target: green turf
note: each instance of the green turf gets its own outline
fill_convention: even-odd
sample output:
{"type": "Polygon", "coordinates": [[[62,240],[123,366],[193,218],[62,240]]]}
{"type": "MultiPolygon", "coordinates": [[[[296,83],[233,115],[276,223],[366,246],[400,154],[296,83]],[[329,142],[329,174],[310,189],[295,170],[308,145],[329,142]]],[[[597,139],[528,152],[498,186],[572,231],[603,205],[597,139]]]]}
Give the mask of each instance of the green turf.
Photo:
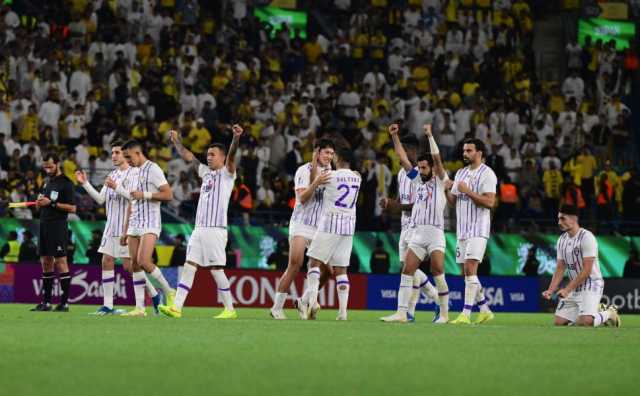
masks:
{"type": "Polygon", "coordinates": [[[0,308],[0,395],[7,395],[194,395],[343,395],[466,394],[509,395],[592,394],[613,395],[638,394],[635,382],[640,361],[640,316],[623,316],[623,329],[553,328],[550,324],[551,316],[542,314],[498,314],[495,321],[481,326],[464,327],[431,325],[431,312],[418,313],[418,323],[406,325],[378,322],[381,312],[351,310],[349,322],[335,322],[335,311],[321,311],[318,321],[299,321],[290,310],[288,322],[268,319],[268,310],[239,309],[241,320],[216,321],[211,318],[217,309],[186,309],[181,320],[150,316],[146,318],[95,317],[86,315],[96,307],[73,306],[70,313],[30,313],[27,306],[2,304],[0,308]]]}

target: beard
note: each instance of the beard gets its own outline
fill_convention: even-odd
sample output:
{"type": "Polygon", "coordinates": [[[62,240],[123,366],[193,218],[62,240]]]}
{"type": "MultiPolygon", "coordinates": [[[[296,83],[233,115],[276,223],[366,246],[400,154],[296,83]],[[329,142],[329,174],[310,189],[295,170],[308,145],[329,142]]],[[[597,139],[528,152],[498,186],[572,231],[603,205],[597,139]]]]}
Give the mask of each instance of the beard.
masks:
{"type": "Polygon", "coordinates": [[[471,162],[471,160],[469,158],[465,157],[463,157],[463,162],[465,165],[469,165],[471,162]]]}
{"type": "Polygon", "coordinates": [[[432,177],[432,172],[429,172],[427,175],[421,174],[420,175],[422,182],[428,182],[432,177]]]}

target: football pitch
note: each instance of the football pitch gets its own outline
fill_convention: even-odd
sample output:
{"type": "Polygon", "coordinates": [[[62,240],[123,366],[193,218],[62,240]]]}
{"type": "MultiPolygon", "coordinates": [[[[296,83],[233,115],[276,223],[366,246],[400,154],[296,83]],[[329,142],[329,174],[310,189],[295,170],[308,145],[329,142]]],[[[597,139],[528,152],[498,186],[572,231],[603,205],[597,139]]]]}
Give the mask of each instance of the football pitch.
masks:
{"type": "Polygon", "coordinates": [[[221,309],[186,308],[180,320],[151,316],[144,318],[105,317],[88,316],[97,307],[73,305],[70,313],[31,313],[27,305],[1,304],[0,312],[0,394],[5,395],[179,395],[404,395],[448,394],[453,395],[541,395],[550,394],[581,395],[638,395],[635,381],[640,365],[640,316],[622,315],[623,328],[553,328],[551,314],[497,314],[495,321],[479,326],[432,325],[432,312],[418,312],[415,324],[386,324],[377,319],[388,312],[350,311],[349,322],[335,322],[335,310],[321,310],[318,321],[300,321],[293,310],[287,310],[288,321],[276,321],[269,318],[267,309],[239,309],[240,320],[217,321],[211,317],[221,309]]]}

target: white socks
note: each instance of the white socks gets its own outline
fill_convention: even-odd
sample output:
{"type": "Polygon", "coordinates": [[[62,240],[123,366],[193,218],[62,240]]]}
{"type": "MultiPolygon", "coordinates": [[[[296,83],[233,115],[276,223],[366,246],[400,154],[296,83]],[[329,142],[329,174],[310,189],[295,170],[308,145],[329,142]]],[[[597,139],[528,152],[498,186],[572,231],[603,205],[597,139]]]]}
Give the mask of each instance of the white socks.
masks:
{"type": "Polygon", "coordinates": [[[480,310],[480,312],[491,312],[489,305],[486,299],[484,294],[484,290],[478,279],[478,284],[480,285],[477,292],[476,299],[477,304],[480,310]]]}
{"type": "Polygon", "coordinates": [[[348,299],[349,295],[350,285],[347,274],[343,274],[345,275],[340,275],[336,276],[336,288],[338,297],[339,305],[339,316],[346,316],[347,312],[348,299]]]}
{"type": "Polygon", "coordinates": [[[213,269],[211,272],[215,281],[217,286],[218,292],[222,297],[223,303],[226,310],[232,311],[234,310],[232,298],[230,290],[230,284],[228,279],[226,275],[223,270],[219,269],[219,270],[213,269]]]}
{"type": "Polygon", "coordinates": [[[156,266],[152,272],[150,274],[160,285],[160,286],[165,294],[166,295],[170,295],[173,291],[173,290],[168,283],[159,268],[156,266]]]}
{"type": "Polygon", "coordinates": [[[440,310],[440,316],[448,319],[449,299],[449,292],[448,285],[445,279],[445,275],[442,274],[434,277],[434,281],[436,285],[438,294],[438,298],[440,310]]]}
{"type": "Polygon", "coordinates": [[[284,293],[276,292],[274,299],[274,303],[272,309],[272,310],[277,311],[283,310],[288,294],[289,293],[284,293]]]}
{"type": "Polygon", "coordinates": [[[140,271],[132,273],[133,281],[134,291],[136,306],[137,309],[145,310],[145,291],[146,277],[144,271],[140,271]]]}
{"type": "Polygon", "coordinates": [[[149,277],[145,277],[146,281],[145,288],[146,290],[152,298],[158,295],[158,293],[156,289],[148,278],[149,277]]]}
{"type": "Polygon", "coordinates": [[[409,275],[401,274],[401,278],[400,285],[398,292],[398,312],[403,313],[408,313],[409,303],[413,290],[413,276],[409,275]]]}
{"type": "Polygon", "coordinates": [[[181,311],[183,307],[188,294],[190,291],[193,284],[197,268],[191,265],[186,264],[183,267],[181,274],[180,280],[177,287],[175,300],[174,301],[174,305],[177,310],[181,311]]]}
{"type": "Polygon", "coordinates": [[[319,290],[320,280],[320,271],[319,267],[313,267],[308,271],[307,276],[307,289],[304,294],[307,294],[307,302],[308,306],[313,306],[317,301],[318,294],[319,290]]]}
{"type": "Polygon", "coordinates": [[[103,306],[108,308],[113,309],[114,289],[115,275],[115,271],[111,270],[107,271],[103,270],[102,273],[102,278],[103,300],[103,306]]]}
{"type": "Polygon", "coordinates": [[[593,327],[598,327],[604,325],[610,318],[610,313],[608,310],[604,310],[599,312],[594,316],[593,327]]]}
{"type": "Polygon", "coordinates": [[[471,311],[475,302],[476,302],[476,297],[481,286],[479,280],[477,276],[465,276],[465,290],[464,305],[462,313],[467,316],[471,316],[471,311]]]}

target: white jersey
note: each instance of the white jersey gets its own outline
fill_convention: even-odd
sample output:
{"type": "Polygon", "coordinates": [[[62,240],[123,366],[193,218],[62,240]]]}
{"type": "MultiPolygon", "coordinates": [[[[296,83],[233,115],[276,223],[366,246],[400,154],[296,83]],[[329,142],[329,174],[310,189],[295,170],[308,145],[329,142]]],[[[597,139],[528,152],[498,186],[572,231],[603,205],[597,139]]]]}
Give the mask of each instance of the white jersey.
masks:
{"type": "MultiPolygon", "coordinates": [[[[325,188],[324,186],[319,186],[315,191],[312,197],[304,204],[299,201],[296,193],[296,201],[290,222],[304,224],[316,228],[321,214],[323,203],[323,195],[325,188]]],[[[294,190],[304,189],[308,188],[311,183],[310,177],[312,165],[311,163],[306,163],[298,168],[294,177],[295,183],[294,190]]],[[[324,168],[318,167],[318,172],[329,171],[330,167],[324,168]]]]}
{"type": "Polygon", "coordinates": [[[496,194],[497,181],[497,177],[491,168],[482,163],[479,167],[473,170],[468,166],[459,170],[456,174],[451,192],[457,196],[456,205],[457,235],[457,240],[465,240],[470,238],[479,237],[488,239],[490,235],[491,223],[491,213],[490,209],[476,205],[467,195],[459,192],[457,187],[460,182],[465,182],[469,189],[477,194],[492,193],[496,194]]]}
{"type": "MultiPolygon", "coordinates": [[[[414,203],[416,189],[416,185],[411,182],[419,178],[416,176],[420,175],[416,167],[407,173],[403,167],[398,173],[397,177],[398,187],[398,196],[400,204],[410,204],[414,203]]],[[[402,211],[401,218],[401,229],[404,230],[411,227],[411,219],[412,215],[406,211],[402,211]]]]}
{"type": "Polygon", "coordinates": [[[339,235],[353,235],[355,231],[356,219],[356,204],[361,183],[361,178],[360,174],[349,169],[341,169],[334,171],[330,171],[330,179],[325,188],[323,200],[323,205],[322,212],[318,226],[318,231],[339,235]]]}
{"type": "Polygon", "coordinates": [[[604,285],[604,281],[599,267],[598,256],[598,247],[596,237],[590,232],[582,227],[573,238],[566,232],[561,235],[557,243],[557,259],[564,261],[570,280],[576,279],[583,268],[584,258],[594,257],[594,263],[588,278],[583,284],[577,286],[575,292],[588,291],[601,292],[604,285]]]}
{"type": "Polygon", "coordinates": [[[236,173],[232,174],[229,172],[226,166],[216,170],[211,170],[208,166],[201,164],[198,168],[198,173],[202,181],[196,216],[195,227],[214,227],[227,228],[227,215],[230,198],[233,190],[236,177],[236,173]]]}
{"type": "MultiPolygon", "coordinates": [[[[152,200],[140,199],[142,200],[132,200],[132,209],[129,224],[130,228],[144,229],[149,228],[161,228],[161,202],[152,200]]],[[[138,191],[155,193],[159,192],[159,187],[168,184],[162,169],[154,162],[148,160],[138,168],[137,176],[130,191],[138,191]]]]}
{"type": "MultiPolygon", "coordinates": [[[[118,237],[122,236],[129,200],[123,196],[119,194],[113,189],[103,185],[101,193],[102,196],[104,190],[105,200],[105,206],[107,215],[106,226],[103,235],[106,237],[118,237]]],[[[137,174],[136,168],[129,167],[125,170],[115,169],[107,175],[119,186],[122,186],[125,190],[129,191],[130,187],[134,182],[137,174]]]]}
{"type": "Polygon", "coordinates": [[[416,188],[415,198],[411,214],[410,221],[411,227],[429,225],[444,230],[444,211],[446,207],[446,198],[444,184],[446,177],[442,180],[435,175],[427,182],[423,183],[420,177],[416,177],[413,182],[416,188]]]}

